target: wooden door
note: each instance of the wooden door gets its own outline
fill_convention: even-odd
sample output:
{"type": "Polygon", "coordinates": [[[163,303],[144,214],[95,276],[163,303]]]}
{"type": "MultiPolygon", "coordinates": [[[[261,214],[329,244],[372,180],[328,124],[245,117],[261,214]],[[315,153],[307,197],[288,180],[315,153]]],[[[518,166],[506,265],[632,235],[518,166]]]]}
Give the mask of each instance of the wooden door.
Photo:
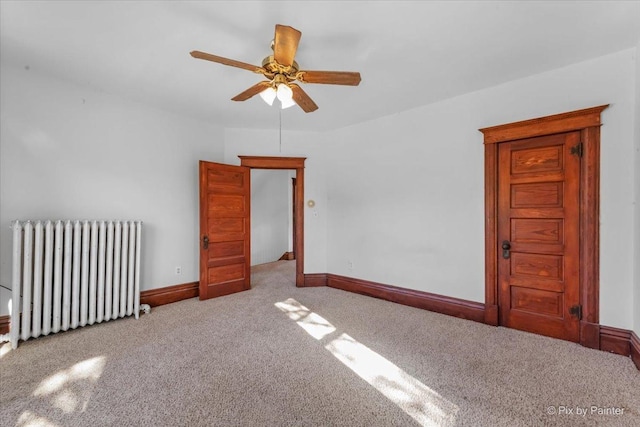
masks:
{"type": "Polygon", "coordinates": [[[499,321],[501,325],[553,337],[578,342],[580,337],[579,277],[580,273],[579,199],[580,183],[580,132],[570,132],[503,143],[499,144],[498,185],[498,275],[499,321]]]}
{"type": "Polygon", "coordinates": [[[236,166],[200,161],[199,173],[200,179],[200,271],[199,296],[201,300],[250,289],[250,169],[246,167],[236,166]]]}

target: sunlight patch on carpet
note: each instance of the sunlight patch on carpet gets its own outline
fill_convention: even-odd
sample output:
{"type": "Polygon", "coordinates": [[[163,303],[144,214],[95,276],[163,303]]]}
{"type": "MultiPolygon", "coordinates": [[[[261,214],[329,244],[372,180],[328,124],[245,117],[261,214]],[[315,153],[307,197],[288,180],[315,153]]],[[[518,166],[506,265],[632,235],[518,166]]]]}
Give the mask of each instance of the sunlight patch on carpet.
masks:
{"type": "MultiPolygon", "coordinates": [[[[448,400],[382,356],[343,332],[342,334],[328,343],[324,348],[333,354],[336,358],[415,420],[422,426],[450,426],[455,425],[456,415],[459,410],[458,406],[448,400]]],[[[336,328],[326,319],[310,310],[294,299],[290,298],[274,305],[285,313],[315,339],[320,340],[335,332],[336,328]]]]}
{"type": "Polygon", "coordinates": [[[100,356],[82,361],[75,364],[69,368],[58,372],[43,380],[36,389],[33,394],[34,397],[48,398],[53,406],[65,413],[84,412],[87,406],[93,392],[93,388],[103,372],[106,361],[105,356],[100,356]]]}
{"type": "Polygon", "coordinates": [[[336,328],[324,318],[311,311],[306,307],[302,305],[294,299],[290,298],[284,301],[276,303],[275,306],[285,313],[309,334],[316,339],[319,340],[332,333],[335,332],[336,328]]]}
{"type": "Polygon", "coordinates": [[[324,347],[334,355],[334,356],[364,380],[375,388],[423,426],[434,426],[453,425],[459,408],[422,383],[388,360],[348,335],[344,333],[324,347]]]}
{"type": "Polygon", "coordinates": [[[0,359],[7,354],[8,354],[11,349],[11,344],[10,342],[6,342],[8,343],[0,344],[0,359]]]}
{"type": "Polygon", "coordinates": [[[17,421],[16,427],[60,427],[60,425],[53,422],[43,417],[41,417],[29,411],[24,411],[21,415],[17,421]]]}

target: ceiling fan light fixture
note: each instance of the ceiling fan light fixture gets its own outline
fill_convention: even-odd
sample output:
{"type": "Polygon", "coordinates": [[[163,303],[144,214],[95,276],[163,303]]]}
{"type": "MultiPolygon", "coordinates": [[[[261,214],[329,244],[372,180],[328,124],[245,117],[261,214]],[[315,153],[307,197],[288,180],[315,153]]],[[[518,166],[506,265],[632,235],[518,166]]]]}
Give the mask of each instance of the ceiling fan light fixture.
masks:
{"type": "Polygon", "coordinates": [[[279,83],[277,90],[277,97],[280,101],[282,110],[290,107],[296,105],[295,101],[293,99],[293,92],[291,88],[285,83],[279,83]]]}
{"type": "Polygon", "coordinates": [[[277,95],[276,90],[272,87],[270,87],[265,90],[259,93],[260,97],[270,106],[272,106],[275,99],[277,95]]]}
{"type": "Polygon", "coordinates": [[[296,105],[296,102],[291,99],[289,100],[281,101],[281,109],[286,109],[296,105]]]}

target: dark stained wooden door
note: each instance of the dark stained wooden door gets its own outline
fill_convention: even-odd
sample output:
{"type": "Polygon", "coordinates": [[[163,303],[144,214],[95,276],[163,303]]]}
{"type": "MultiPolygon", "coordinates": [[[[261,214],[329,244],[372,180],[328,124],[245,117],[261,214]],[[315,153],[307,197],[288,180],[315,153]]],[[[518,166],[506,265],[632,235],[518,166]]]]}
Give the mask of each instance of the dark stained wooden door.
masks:
{"type": "Polygon", "coordinates": [[[202,300],[250,289],[250,168],[200,161],[199,171],[200,181],[200,271],[199,296],[202,300]]]}
{"type": "Polygon", "coordinates": [[[498,264],[499,322],[504,326],[571,341],[579,341],[579,313],[577,308],[579,303],[579,210],[580,160],[577,147],[579,143],[580,132],[572,132],[503,143],[499,144],[498,223],[499,260],[498,264]]]}

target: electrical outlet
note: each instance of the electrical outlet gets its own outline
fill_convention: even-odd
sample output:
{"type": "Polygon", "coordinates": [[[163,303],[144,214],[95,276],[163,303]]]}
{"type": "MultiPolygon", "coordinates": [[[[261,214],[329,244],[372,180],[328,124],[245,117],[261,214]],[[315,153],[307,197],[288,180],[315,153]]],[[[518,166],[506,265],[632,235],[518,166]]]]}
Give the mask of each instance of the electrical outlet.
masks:
{"type": "Polygon", "coordinates": [[[175,274],[177,275],[181,275],[181,266],[176,266],[175,269],[175,274]]]}

